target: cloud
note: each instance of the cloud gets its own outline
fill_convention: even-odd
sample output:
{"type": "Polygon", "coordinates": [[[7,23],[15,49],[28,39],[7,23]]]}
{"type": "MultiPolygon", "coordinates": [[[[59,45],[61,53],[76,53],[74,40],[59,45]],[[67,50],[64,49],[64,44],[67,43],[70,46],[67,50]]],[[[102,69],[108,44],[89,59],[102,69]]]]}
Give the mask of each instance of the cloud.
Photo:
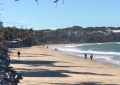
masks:
{"type": "Polygon", "coordinates": [[[28,22],[24,20],[22,21],[20,22],[28,22]]]}

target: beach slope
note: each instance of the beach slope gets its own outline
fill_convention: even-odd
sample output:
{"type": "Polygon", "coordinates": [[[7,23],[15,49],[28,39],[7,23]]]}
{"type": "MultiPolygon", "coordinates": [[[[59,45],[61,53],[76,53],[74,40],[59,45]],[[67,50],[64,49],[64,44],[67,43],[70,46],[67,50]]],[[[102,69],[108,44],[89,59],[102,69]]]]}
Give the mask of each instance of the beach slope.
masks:
{"type": "Polygon", "coordinates": [[[50,44],[48,50],[46,46],[36,46],[19,48],[11,49],[12,53],[13,51],[13,56],[11,53],[11,66],[13,66],[19,73],[23,75],[23,78],[18,85],[120,85],[120,67],[107,65],[103,63],[88,59],[87,60],[73,56],[71,56],[64,54],[60,53],[57,51],[51,50],[51,47],[55,46],[50,44]],[[21,56],[19,60],[17,54],[18,50],[19,51],[21,52],[21,56]],[[19,62],[14,62],[17,60],[19,62]]]}

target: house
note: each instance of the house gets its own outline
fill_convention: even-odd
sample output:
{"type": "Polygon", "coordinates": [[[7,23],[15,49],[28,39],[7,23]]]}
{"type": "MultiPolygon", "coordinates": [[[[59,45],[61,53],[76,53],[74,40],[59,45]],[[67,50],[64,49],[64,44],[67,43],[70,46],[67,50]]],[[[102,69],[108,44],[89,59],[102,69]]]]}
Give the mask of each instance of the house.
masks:
{"type": "Polygon", "coordinates": [[[120,35],[120,30],[113,30],[112,32],[115,34],[120,35]]]}
{"type": "Polygon", "coordinates": [[[0,28],[3,28],[3,22],[0,22],[0,28]]]}
{"type": "Polygon", "coordinates": [[[3,39],[4,32],[3,29],[3,22],[0,22],[0,40],[3,39]]]}

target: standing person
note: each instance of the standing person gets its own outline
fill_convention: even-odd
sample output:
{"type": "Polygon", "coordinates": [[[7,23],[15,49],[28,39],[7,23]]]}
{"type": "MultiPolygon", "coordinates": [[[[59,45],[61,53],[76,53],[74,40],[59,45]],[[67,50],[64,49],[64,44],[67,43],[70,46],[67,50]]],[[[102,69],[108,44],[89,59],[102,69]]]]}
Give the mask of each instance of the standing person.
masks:
{"type": "Polygon", "coordinates": [[[92,61],[93,58],[93,55],[91,53],[90,57],[92,61]]]}
{"type": "Polygon", "coordinates": [[[85,59],[87,59],[87,54],[85,52],[85,59]]]}
{"type": "Polygon", "coordinates": [[[57,48],[55,48],[55,51],[57,51],[57,48]]]}
{"type": "Polygon", "coordinates": [[[47,48],[48,50],[48,45],[47,48]]]}
{"type": "Polygon", "coordinates": [[[17,52],[18,56],[18,59],[20,59],[20,51],[17,52]]]}

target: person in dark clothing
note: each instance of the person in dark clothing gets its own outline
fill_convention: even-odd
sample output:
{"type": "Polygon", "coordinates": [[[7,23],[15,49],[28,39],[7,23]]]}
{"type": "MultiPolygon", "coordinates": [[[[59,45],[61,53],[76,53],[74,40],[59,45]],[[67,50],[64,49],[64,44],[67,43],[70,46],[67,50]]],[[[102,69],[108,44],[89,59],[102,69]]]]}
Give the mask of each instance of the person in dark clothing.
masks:
{"type": "Polygon", "coordinates": [[[85,52],[85,59],[87,59],[87,54],[85,52]]]}
{"type": "Polygon", "coordinates": [[[93,55],[91,53],[90,57],[92,61],[93,58],[93,55]]]}
{"type": "Polygon", "coordinates": [[[17,52],[18,56],[18,59],[20,59],[20,51],[17,52]]]}

